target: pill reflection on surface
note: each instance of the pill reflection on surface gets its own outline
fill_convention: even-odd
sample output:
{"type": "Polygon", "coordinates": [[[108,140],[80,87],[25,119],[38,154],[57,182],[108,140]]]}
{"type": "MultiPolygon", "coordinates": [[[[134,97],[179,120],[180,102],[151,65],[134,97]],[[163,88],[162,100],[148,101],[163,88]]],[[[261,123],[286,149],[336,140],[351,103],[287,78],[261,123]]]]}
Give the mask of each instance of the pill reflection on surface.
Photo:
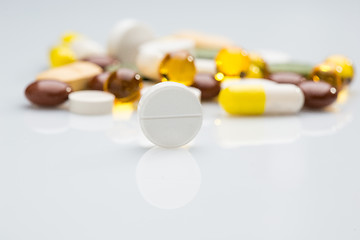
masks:
{"type": "Polygon", "coordinates": [[[141,194],[146,201],[157,208],[164,209],[177,209],[183,207],[191,202],[196,197],[201,185],[201,171],[196,161],[188,150],[184,148],[174,149],[166,149],[155,147],[146,152],[139,161],[136,170],[136,178],[138,187],[141,194]]]}
{"type": "Polygon", "coordinates": [[[214,123],[216,125],[217,133],[217,139],[221,147],[230,148],[241,146],[247,146],[271,144],[281,144],[293,142],[301,135],[301,125],[297,116],[281,116],[247,117],[239,118],[223,115],[216,119],[214,123]]]}

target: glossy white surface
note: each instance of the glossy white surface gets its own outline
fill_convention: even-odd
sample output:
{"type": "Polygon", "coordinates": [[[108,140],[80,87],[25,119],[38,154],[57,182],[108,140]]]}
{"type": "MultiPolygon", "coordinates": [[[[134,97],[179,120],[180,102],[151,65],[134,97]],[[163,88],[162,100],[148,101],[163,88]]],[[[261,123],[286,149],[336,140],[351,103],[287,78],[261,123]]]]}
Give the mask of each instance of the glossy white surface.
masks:
{"type": "Polygon", "coordinates": [[[171,3],[159,1],[63,1],[58,3],[35,0],[18,2],[9,0],[0,5],[1,55],[0,154],[0,240],[24,240],[111,240],[115,239],[138,240],[148,239],[165,240],[207,240],[212,239],[235,240],[240,239],[297,240],[356,240],[360,239],[360,172],[359,77],[350,90],[347,102],[337,105],[325,112],[302,111],[298,116],[229,118],[214,103],[204,104],[204,123],[196,139],[184,149],[164,150],[152,147],[140,133],[136,113],[124,111],[113,116],[82,116],[72,114],[63,109],[49,110],[31,107],[23,95],[24,87],[33,80],[38,72],[46,68],[46,50],[64,30],[77,30],[99,42],[106,42],[108,32],[116,21],[123,17],[138,17],[153,26],[160,36],[181,28],[194,28],[227,35],[248,49],[263,48],[279,49],[298,59],[317,62],[332,53],[344,53],[360,64],[359,33],[355,26],[360,21],[359,2],[347,0],[335,3],[327,1],[296,2],[264,1],[261,8],[257,1],[247,2],[235,1],[209,2],[205,13],[203,1],[183,1],[171,3]]]}

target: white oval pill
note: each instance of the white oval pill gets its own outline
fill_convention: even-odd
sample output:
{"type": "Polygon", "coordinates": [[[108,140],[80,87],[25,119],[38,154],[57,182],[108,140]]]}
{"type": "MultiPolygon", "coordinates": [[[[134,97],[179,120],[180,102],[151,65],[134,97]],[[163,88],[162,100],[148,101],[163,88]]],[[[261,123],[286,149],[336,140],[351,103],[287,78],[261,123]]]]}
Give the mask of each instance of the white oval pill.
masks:
{"type": "Polygon", "coordinates": [[[112,112],[113,104],[115,97],[113,94],[107,92],[92,90],[86,90],[82,91],[72,92],[69,96],[69,108],[70,112],[78,114],[93,115],[109,114],[112,112]]]}
{"type": "Polygon", "coordinates": [[[189,90],[197,97],[200,102],[201,100],[201,92],[198,88],[192,87],[188,87],[189,90]]]}
{"type": "Polygon", "coordinates": [[[184,145],[191,141],[197,134],[202,124],[202,110],[200,102],[194,93],[185,86],[179,83],[173,82],[164,82],[155,85],[149,89],[139,102],[138,113],[140,125],[144,134],[150,141],[159,146],[169,148],[179,147],[184,145]]]}
{"type": "Polygon", "coordinates": [[[112,30],[109,37],[108,44],[108,54],[113,57],[118,58],[121,62],[131,64],[135,64],[136,56],[138,52],[138,47],[142,44],[153,39],[154,35],[150,27],[143,23],[132,19],[128,19],[118,22],[112,30]]]}

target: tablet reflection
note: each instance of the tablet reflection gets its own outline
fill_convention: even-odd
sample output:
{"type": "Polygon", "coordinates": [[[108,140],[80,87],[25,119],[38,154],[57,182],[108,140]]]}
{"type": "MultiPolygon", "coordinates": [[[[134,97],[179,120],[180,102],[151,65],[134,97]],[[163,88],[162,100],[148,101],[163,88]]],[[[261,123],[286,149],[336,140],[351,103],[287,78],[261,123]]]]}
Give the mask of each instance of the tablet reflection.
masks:
{"type": "Polygon", "coordinates": [[[183,148],[175,149],[166,149],[155,147],[147,151],[141,158],[137,166],[136,173],[137,184],[140,192],[144,199],[153,206],[163,209],[175,209],[183,207],[192,201],[199,191],[201,184],[201,171],[196,161],[188,151],[189,150],[183,148]]]}
{"type": "Polygon", "coordinates": [[[276,144],[293,142],[301,135],[301,126],[297,116],[270,116],[248,117],[232,117],[224,115],[215,120],[215,125],[217,125],[218,138],[219,144],[223,147],[233,147],[251,145],[276,144]]]}

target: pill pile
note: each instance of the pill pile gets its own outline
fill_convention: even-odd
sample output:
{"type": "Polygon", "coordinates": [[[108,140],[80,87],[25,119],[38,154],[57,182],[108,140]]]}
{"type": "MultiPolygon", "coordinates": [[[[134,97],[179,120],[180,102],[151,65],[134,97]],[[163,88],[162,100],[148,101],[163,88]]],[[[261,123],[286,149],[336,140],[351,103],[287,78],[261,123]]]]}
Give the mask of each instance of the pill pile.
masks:
{"type": "Polygon", "coordinates": [[[50,69],[38,74],[33,82],[25,90],[26,98],[34,104],[43,107],[55,107],[69,100],[69,111],[79,114],[111,114],[113,104],[136,103],[142,98],[139,108],[140,122],[145,134],[160,146],[180,146],[190,141],[200,127],[201,111],[197,101],[217,101],[224,111],[231,115],[295,114],[304,108],[323,109],[335,102],[339,92],[347,88],[354,78],[354,67],[351,60],[341,55],[333,55],[326,58],[322,63],[315,65],[287,61],[274,61],[260,52],[249,52],[225,37],[200,33],[195,31],[181,31],[168,36],[157,37],[149,26],[137,20],[122,20],[116,24],[110,32],[107,45],[103,46],[83,35],[72,32],[64,34],[56,44],[49,51],[50,69]],[[148,129],[168,128],[167,133],[181,124],[195,127],[189,132],[180,127],[183,134],[166,134],[178,136],[178,141],[164,136],[150,136],[154,131],[148,129]],[[145,91],[143,87],[145,83],[156,85],[145,91]],[[174,125],[174,121],[179,118],[183,119],[174,125]],[[146,111],[146,106],[151,109],[146,111]]]}

